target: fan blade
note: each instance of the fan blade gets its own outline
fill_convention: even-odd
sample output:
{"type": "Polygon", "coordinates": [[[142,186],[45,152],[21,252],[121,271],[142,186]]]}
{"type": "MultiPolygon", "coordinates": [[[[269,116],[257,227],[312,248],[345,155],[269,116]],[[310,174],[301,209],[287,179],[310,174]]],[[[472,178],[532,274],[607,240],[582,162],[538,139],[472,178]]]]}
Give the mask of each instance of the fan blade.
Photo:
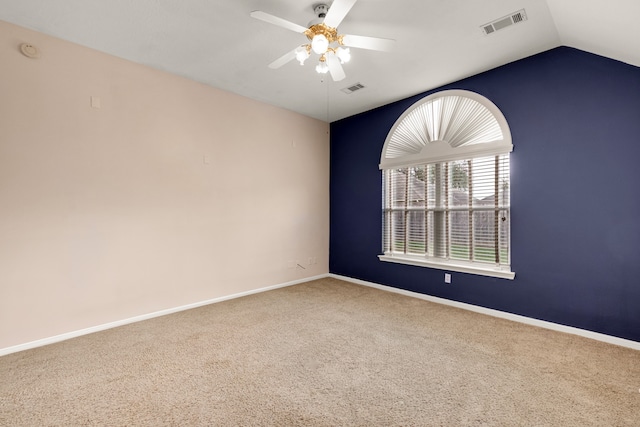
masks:
{"type": "Polygon", "coordinates": [[[343,35],[342,41],[345,46],[357,48],[381,51],[390,51],[393,47],[396,41],[392,39],[387,39],[363,36],[351,35],[343,35]]]}
{"type": "Polygon", "coordinates": [[[304,33],[307,29],[307,28],[278,17],[269,14],[261,11],[254,11],[250,13],[250,16],[256,19],[264,21],[284,28],[292,31],[300,33],[304,33]]]}
{"type": "Polygon", "coordinates": [[[341,64],[339,59],[333,54],[327,54],[325,55],[327,66],[328,64],[330,74],[331,74],[333,81],[340,81],[344,79],[346,75],[341,64]]]}
{"type": "Polygon", "coordinates": [[[357,0],[335,0],[329,9],[323,22],[326,25],[330,27],[337,28],[340,24],[347,14],[351,9],[357,0]]]}
{"type": "Polygon", "coordinates": [[[272,69],[276,69],[279,68],[295,58],[296,58],[296,50],[299,48],[297,47],[292,50],[288,52],[268,65],[268,67],[272,69]]]}

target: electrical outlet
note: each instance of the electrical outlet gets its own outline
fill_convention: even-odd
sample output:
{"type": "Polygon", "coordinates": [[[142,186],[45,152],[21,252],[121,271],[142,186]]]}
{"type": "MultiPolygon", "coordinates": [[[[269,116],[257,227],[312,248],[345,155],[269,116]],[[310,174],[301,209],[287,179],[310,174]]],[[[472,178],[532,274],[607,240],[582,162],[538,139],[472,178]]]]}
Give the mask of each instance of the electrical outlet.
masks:
{"type": "Polygon", "coordinates": [[[445,273],[444,276],[444,282],[448,284],[452,283],[451,282],[451,274],[449,273],[445,273]]]}

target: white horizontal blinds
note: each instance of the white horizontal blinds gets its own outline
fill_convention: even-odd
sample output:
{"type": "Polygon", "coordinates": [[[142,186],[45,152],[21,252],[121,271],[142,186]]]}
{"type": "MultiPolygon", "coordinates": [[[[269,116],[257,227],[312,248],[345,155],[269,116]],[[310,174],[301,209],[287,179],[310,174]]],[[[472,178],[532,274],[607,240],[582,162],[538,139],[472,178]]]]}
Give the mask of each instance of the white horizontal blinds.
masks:
{"type": "Polygon", "coordinates": [[[426,230],[425,225],[426,217],[425,213],[427,185],[425,181],[427,177],[424,167],[392,169],[384,171],[385,189],[387,193],[384,212],[384,221],[388,228],[385,232],[384,250],[401,253],[420,254],[425,254],[426,230]]]}
{"type": "Polygon", "coordinates": [[[463,160],[446,163],[447,174],[443,179],[442,183],[447,189],[447,198],[445,208],[448,223],[447,236],[448,254],[450,258],[467,260],[470,259],[471,249],[471,243],[469,237],[469,208],[470,190],[469,186],[470,174],[468,161],[463,160]]]}
{"type": "Polygon", "coordinates": [[[497,156],[499,162],[498,167],[498,176],[496,192],[498,196],[497,206],[498,210],[498,260],[500,265],[510,265],[510,169],[509,154],[497,156]]]}
{"type": "Polygon", "coordinates": [[[509,265],[509,249],[510,210],[509,189],[509,154],[502,155],[424,165],[384,171],[387,195],[385,207],[385,252],[389,252],[411,255],[424,255],[428,257],[503,265],[509,265]]]}
{"type": "Polygon", "coordinates": [[[455,259],[502,264],[509,264],[508,236],[509,224],[509,155],[502,155],[478,158],[465,161],[450,162],[451,172],[449,178],[451,191],[449,215],[451,224],[450,236],[451,258],[455,259]]]}
{"type": "Polygon", "coordinates": [[[444,214],[443,220],[445,225],[441,227],[442,231],[437,237],[441,242],[443,246],[443,252],[441,249],[442,257],[446,258],[450,258],[450,238],[451,222],[449,214],[450,200],[451,191],[450,190],[451,186],[448,179],[451,169],[449,163],[444,163],[442,169],[442,174],[438,174],[436,181],[436,186],[439,186],[439,182],[442,182],[444,186],[444,193],[442,199],[443,203],[442,210],[444,214]]]}
{"type": "Polygon", "coordinates": [[[510,256],[509,252],[510,206],[509,188],[510,179],[509,156],[506,154],[497,156],[474,159],[475,169],[474,175],[479,187],[476,196],[473,201],[474,213],[474,244],[476,251],[474,261],[492,262],[501,265],[508,265],[510,256]]]}
{"type": "Polygon", "coordinates": [[[390,189],[388,183],[389,180],[387,175],[387,171],[383,171],[382,176],[382,234],[383,238],[382,243],[382,252],[387,254],[390,241],[390,237],[389,234],[391,229],[387,214],[388,210],[388,197],[390,193],[390,189]]]}
{"type": "Polygon", "coordinates": [[[495,224],[496,224],[496,213],[495,209],[496,197],[496,161],[497,157],[487,157],[474,160],[474,178],[477,183],[475,197],[473,201],[474,214],[473,221],[473,232],[475,247],[474,256],[477,261],[492,262],[496,262],[496,250],[497,240],[495,224]]]}
{"type": "Polygon", "coordinates": [[[386,226],[384,248],[385,252],[406,252],[406,229],[408,178],[408,168],[403,168],[399,169],[391,169],[383,171],[384,177],[386,196],[384,212],[384,221],[386,226]]]}
{"type": "Polygon", "coordinates": [[[425,211],[427,191],[427,177],[424,166],[409,168],[408,179],[409,187],[408,196],[409,194],[407,209],[408,209],[407,220],[407,253],[416,254],[425,254],[426,233],[425,222],[426,211],[425,211]]]}
{"type": "Polygon", "coordinates": [[[442,164],[428,164],[429,176],[429,183],[430,195],[427,206],[427,211],[429,219],[431,220],[429,230],[428,239],[428,244],[429,250],[427,255],[433,257],[444,256],[445,250],[444,240],[442,235],[445,224],[443,213],[441,208],[444,197],[444,188],[440,185],[442,173],[442,164]]]}

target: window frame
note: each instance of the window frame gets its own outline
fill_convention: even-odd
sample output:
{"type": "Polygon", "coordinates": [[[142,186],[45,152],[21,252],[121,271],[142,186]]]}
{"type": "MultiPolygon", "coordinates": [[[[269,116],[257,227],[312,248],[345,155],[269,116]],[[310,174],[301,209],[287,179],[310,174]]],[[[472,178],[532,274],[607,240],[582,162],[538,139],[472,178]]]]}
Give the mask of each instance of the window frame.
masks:
{"type": "MultiPolygon", "coordinates": [[[[427,246],[424,254],[409,254],[406,242],[404,250],[400,251],[393,250],[393,243],[389,243],[389,250],[385,252],[385,241],[394,230],[387,221],[389,213],[402,211],[406,216],[413,210],[406,202],[404,208],[393,208],[386,200],[388,191],[385,177],[389,170],[406,169],[409,178],[409,169],[429,165],[441,165],[436,167],[441,167],[454,161],[469,161],[480,158],[505,155],[508,162],[513,147],[511,143],[511,134],[506,120],[498,108],[486,98],[476,93],[462,90],[449,90],[435,93],[418,101],[406,110],[395,123],[388,135],[382,152],[380,165],[383,175],[382,221],[383,253],[377,257],[382,261],[509,279],[514,279],[515,274],[511,269],[510,217],[511,213],[510,198],[506,206],[502,205],[489,210],[498,213],[505,210],[509,223],[506,240],[508,250],[507,263],[494,263],[477,260],[452,259],[446,250],[444,256],[428,255],[429,250],[427,246]],[[468,120],[482,120],[484,128],[492,131],[468,136],[467,140],[446,140],[446,130],[439,136],[437,130],[428,127],[442,125],[448,118],[441,117],[446,113],[451,114],[451,104],[440,112],[434,111],[439,105],[440,99],[454,104],[465,103],[461,113],[469,114],[469,110],[476,114],[464,118],[468,120]],[[427,120],[441,120],[434,125],[427,120]],[[427,118],[425,111],[434,116],[427,118]],[[471,138],[476,138],[470,143],[471,138]]],[[[471,199],[471,206],[464,206],[463,210],[471,215],[475,212],[487,210],[486,207],[474,207],[471,199]]],[[[436,234],[447,233],[446,241],[450,247],[449,230],[447,226],[446,230],[439,229],[436,234]]],[[[444,216],[448,219],[451,212],[460,208],[445,207],[444,216]]],[[[442,210],[442,206],[424,210],[426,219],[428,212],[436,212],[442,210]]],[[[404,237],[406,241],[410,234],[407,228],[409,224],[405,222],[404,237]]],[[[497,245],[502,241],[496,229],[497,245]]],[[[425,236],[425,246],[431,242],[425,236]]],[[[450,132],[458,136],[460,132],[450,132]]]]}

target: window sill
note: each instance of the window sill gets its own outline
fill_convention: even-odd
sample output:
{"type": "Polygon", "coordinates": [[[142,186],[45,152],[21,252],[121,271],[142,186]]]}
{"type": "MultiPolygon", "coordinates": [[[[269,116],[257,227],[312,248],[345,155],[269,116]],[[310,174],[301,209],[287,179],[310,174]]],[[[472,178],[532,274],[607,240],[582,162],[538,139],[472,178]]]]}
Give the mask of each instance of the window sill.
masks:
{"type": "Polygon", "coordinates": [[[474,264],[473,265],[449,260],[445,262],[439,262],[421,257],[413,257],[405,255],[398,255],[384,254],[377,257],[382,261],[416,266],[433,268],[450,271],[466,273],[513,280],[515,276],[515,272],[496,267],[489,265],[486,266],[474,264]]]}

